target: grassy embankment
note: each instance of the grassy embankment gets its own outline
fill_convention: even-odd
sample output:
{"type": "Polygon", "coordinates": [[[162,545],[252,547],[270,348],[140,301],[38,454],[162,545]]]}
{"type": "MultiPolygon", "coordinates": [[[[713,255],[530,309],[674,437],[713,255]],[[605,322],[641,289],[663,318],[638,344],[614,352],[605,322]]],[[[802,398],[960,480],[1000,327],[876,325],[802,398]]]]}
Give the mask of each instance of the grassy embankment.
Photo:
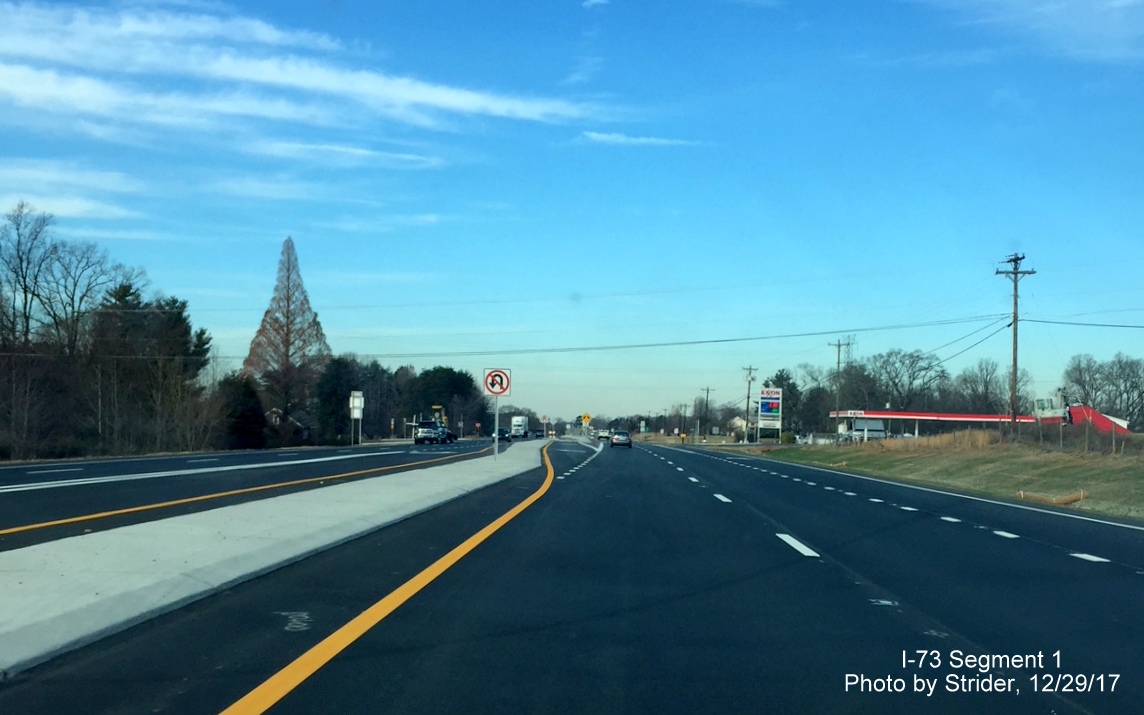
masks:
{"type": "MultiPolygon", "coordinates": [[[[1065,504],[1072,509],[1144,521],[1144,456],[1133,454],[1083,453],[1052,451],[1034,444],[1004,442],[996,432],[973,430],[932,437],[880,441],[846,446],[792,447],[768,451],[767,457],[818,466],[836,467],[847,471],[978,494],[1031,502],[1065,504]]],[[[757,454],[767,447],[733,448],[738,453],[748,450],[757,454]]]]}

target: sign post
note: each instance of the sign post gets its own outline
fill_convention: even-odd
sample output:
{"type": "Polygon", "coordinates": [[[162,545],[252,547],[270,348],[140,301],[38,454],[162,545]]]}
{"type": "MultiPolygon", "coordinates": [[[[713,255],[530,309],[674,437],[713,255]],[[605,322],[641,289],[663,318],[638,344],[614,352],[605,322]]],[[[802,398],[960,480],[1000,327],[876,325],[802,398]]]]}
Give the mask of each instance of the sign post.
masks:
{"type": "Polygon", "coordinates": [[[361,425],[363,420],[364,400],[364,396],[362,391],[351,391],[349,401],[350,416],[351,420],[350,427],[350,443],[351,447],[355,443],[354,436],[354,422],[357,421],[358,427],[357,443],[361,444],[361,425]]]}
{"type": "Polygon", "coordinates": [[[775,442],[781,442],[782,419],[782,388],[762,388],[760,392],[759,405],[759,417],[758,424],[760,429],[776,429],[780,433],[775,442]]]}
{"type": "Polygon", "coordinates": [[[483,386],[485,394],[493,397],[494,424],[493,428],[494,448],[494,461],[499,453],[499,397],[511,395],[511,371],[507,369],[485,369],[484,373],[483,386]]]}

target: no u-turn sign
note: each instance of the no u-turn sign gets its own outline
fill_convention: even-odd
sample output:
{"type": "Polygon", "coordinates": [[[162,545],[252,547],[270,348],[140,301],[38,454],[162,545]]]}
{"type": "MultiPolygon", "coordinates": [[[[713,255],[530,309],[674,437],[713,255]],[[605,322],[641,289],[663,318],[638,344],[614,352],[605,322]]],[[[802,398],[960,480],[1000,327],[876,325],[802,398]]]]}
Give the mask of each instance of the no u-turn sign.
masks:
{"type": "Polygon", "coordinates": [[[511,371],[507,369],[485,369],[483,384],[485,394],[496,397],[507,396],[510,394],[511,382],[511,371]]]}

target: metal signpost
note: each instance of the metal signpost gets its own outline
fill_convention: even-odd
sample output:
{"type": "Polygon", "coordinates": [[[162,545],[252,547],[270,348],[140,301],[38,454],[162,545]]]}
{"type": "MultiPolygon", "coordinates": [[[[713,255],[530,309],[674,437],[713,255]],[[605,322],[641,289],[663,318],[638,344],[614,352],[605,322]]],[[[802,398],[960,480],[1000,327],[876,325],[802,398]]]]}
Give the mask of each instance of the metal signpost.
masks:
{"type": "Polygon", "coordinates": [[[351,421],[350,428],[350,442],[351,446],[355,444],[354,435],[354,423],[356,419],[358,425],[357,436],[357,444],[361,444],[361,435],[364,406],[364,395],[362,391],[354,391],[350,392],[349,405],[351,421]]]}
{"type": "Polygon", "coordinates": [[[485,394],[494,397],[494,425],[493,429],[494,443],[494,460],[498,456],[499,450],[499,397],[511,395],[511,371],[507,369],[485,369],[484,373],[483,386],[485,394]]]}

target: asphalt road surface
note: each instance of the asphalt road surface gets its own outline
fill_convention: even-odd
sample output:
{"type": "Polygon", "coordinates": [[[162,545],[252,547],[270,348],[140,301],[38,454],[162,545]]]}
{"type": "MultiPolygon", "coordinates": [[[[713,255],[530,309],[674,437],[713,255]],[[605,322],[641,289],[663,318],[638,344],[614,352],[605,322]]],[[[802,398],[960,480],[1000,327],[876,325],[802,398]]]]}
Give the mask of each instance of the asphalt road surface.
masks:
{"type": "Polygon", "coordinates": [[[340,448],[230,452],[121,459],[45,462],[0,467],[0,550],[20,548],[45,541],[315,488],[346,481],[471,457],[491,448],[490,440],[462,440],[452,444],[415,446],[401,443],[340,448]]]}
{"type": "Polygon", "coordinates": [[[1091,520],[764,460],[666,447],[610,449],[559,439],[547,450],[552,469],[540,468],[218,594],[20,674],[0,687],[0,713],[505,713],[1138,713],[1144,697],[1143,531],[1136,525],[1091,520]],[[498,530],[485,529],[506,514],[498,530]]]}

